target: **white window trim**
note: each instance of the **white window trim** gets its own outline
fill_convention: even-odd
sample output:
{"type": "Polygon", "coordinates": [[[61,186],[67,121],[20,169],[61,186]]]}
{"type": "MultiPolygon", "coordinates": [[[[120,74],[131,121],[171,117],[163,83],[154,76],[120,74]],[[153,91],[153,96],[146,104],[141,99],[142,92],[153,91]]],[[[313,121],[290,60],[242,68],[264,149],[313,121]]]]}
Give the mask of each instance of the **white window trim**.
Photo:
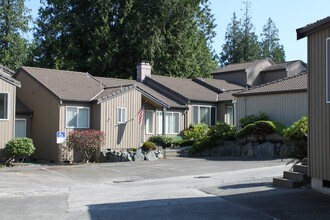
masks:
{"type": "Polygon", "coordinates": [[[90,128],[90,107],[78,106],[66,106],[66,110],[65,114],[66,114],[65,120],[65,124],[66,128],[84,129],[86,129],[90,128]],[[79,121],[77,116],[77,127],[71,126],[67,126],[67,109],[69,108],[77,108],[77,115],[79,111],[79,109],[87,109],[88,111],[88,126],[86,127],[79,127],[79,121]]]}
{"type": "MultiPolygon", "coordinates": [[[[206,105],[192,105],[192,111],[193,111],[193,110],[194,107],[198,107],[198,120],[200,124],[200,107],[206,107],[210,108],[211,111],[212,111],[211,109],[214,108],[215,110],[215,123],[214,125],[217,123],[217,108],[216,106],[206,105]]],[[[210,113],[210,122],[212,122],[212,113],[210,113]]],[[[193,120],[193,116],[194,112],[193,112],[192,113],[192,122],[193,120]]],[[[210,124],[209,126],[213,126],[213,125],[210,124]]]]}
{"type": "Polygon", "coordinates": [[[180,133],[180,126],[181,128],[180,123],[180,112],[171,112],[167,111],[165,115],[165,123],[166,121],[166,114],[171,113],[173,118],[173,114],[177,114],[179,115],[178,120],[179,118],[178,123],[178,132],[176,133],[167,133],[167,129],[168,131],[167,126],[168,126],[166,122],[165,127],[165,134],[171,135],[175,135],[180,133]]]}
{"type": "MultiPolygon", "coordinates": [[[[27,126],[27,120],[24,118],[15,118],[15,124],[17,120],[18,121],[24,121],[25,123],[25,138],[27,135],[27,130],[26,132],[27,126]]],[[[16,129],[15,131],[15,138],[16,136],[16,129]]],[[[16,123],[15,125],[15,130],[16,128],[16,123]]]]}
{"type": "Polygon", "coordinates": [[[9,121],[9,104],[10,96],[9,92],[4,92],[0,91],[0,94],[7,94],[7,118],[1,119],[0,120],[1,121],[9,121]]]}
{"type": "Polygon", "coordinates": [[[329,74],[330,68],[329,70],[330,66],[330,63],[328,63],[328,53],[330,53],[330,51],[328,51],[328,44],[330,43],[329,40],[330,42],[330,37],[329,37],[327,38],[326,39],[326,103],[328,104],[330,103],[329,90],[330,89],[329,86],[330,86],[328,80],[329,80],[329,76],[328,76],[330,73],[329,74]]]}
{"type": "Polygon", "coordinates": [[[146,129],[145,130],[146,134],[154,134],[154,123],[155,125],[154,120],[154,111],[152,110],[145,110],[145,123],[146,127],[145,127],[146,129]],[[151,112],[152,118],[151,132],[148,132],[147,129],[147,112],[151,112]]]}
{"type": "Polygon", "coordinates": [[[117,116],[117,124],[126,124],[127,122],[127,108],[123,107],[117,107],[117,114],[116,112],[117,116]],[[121,121],[122,118],[119,119],[118,114],[118,110],[122,111],[124,108],[125,112],[125,115],[123,116],[125,116],[123,121],[121,121]]]}
{"type": "Polygon", "coordinates": [[[161,111],[157,110],[156,113],[156,134],[158,135],[162,135],[163,133],[162,129],[163,131],[163,114],[164,116],[163,111],[161,111]],[[162,118],[161,119],[162,123],[161,132],[158,131],[158,125],[159,127],[158,118],[158,113],[161,113],[162,118]]]}

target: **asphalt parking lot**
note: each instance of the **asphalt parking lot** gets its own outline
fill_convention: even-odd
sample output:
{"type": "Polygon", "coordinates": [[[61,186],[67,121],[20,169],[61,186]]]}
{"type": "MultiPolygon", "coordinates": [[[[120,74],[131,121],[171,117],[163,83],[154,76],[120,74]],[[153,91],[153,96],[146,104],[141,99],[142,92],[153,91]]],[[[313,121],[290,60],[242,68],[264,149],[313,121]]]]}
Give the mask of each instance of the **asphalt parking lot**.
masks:
{"type": "Polygon", "coordinates": [[[175,159],[145,162],[123,163],[109,163],[85,165],[64,166],[46,165],[33,165],[24,167],[0,168],[0,219],[182,219],[316,219],[330,219],[330,197],[313,191],[306,188],[291,190],[273,187],[271,183],[272,177],[279,176],[290,167],[285,165],[287,161],[275,160],[255,160],[232,158],[206,158],[202,159],[188,158],[179,158],[175,159]]]}

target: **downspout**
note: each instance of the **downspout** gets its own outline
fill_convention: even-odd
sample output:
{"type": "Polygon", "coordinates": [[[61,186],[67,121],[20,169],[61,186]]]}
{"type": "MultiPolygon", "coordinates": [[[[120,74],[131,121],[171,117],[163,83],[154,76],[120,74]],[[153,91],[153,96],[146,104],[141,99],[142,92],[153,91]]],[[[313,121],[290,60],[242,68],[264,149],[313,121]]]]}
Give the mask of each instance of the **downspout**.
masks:
{"type": "Polygon", "coordinates": [[[237,127],[237,117],[238,119],[237,110],[237,97],[234,97],[232,101],[233,106],[234,110],[234,115],[233,122],[235,127],[237,127]]]}

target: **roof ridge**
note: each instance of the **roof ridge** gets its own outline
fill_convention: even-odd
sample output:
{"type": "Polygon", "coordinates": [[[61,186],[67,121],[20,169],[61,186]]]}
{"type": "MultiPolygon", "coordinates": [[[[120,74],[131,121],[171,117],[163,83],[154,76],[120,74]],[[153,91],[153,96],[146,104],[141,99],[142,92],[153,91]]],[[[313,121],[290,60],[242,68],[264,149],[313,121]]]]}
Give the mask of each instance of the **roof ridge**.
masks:
{"type": "Polygon", "coordinates": [[[87,74],[91,75],[87,72],[78,71],[72,70],[65,70],[50,68],[36,67],[26,66],[22,66],[23,70],[25,68],[30,68],[44,70],[48,70],[60,72],[66,72],[83,74],[87,74]]]}
{"type": "Polygon", "coordinates": [[[240,92],[239,92],[236,94],[244,93],[244,92],[253,90],[259,88],[271,85],[277,83],[288,80],[290,79],[299,77],[304,75],[307,74],[307,71],[304,71],[296,75],[280,79],[269,82],[255,86],[252,87],[247,89],[247,90],[240,92]]]}
{"type": "Polygon", "coordinates": [[[273,61],[269,58],[263,58],[265,59],[261,59],[253,61],[252,60],[253,64],[252,65],[246,68],[247,69],[253,68],[254,67],[263,62],[268,61],[272,64],[270,65],[274,65],[275,64],[274,61],[273,61]]]}

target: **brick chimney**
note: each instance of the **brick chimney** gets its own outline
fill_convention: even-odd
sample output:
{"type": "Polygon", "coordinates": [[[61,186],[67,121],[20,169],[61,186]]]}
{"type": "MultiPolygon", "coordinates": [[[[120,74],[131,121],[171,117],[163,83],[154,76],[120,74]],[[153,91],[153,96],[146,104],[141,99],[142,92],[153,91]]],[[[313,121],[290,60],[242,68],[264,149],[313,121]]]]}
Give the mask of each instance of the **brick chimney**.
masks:
{"type": "Polygon", "coordinates": [[[151,66],[149,62],[147,61],[143,61],[137,65],[137,76],[136,80],[139,82],[143,82],[145,80],[146,76],[151,76],[151,66]]]}

